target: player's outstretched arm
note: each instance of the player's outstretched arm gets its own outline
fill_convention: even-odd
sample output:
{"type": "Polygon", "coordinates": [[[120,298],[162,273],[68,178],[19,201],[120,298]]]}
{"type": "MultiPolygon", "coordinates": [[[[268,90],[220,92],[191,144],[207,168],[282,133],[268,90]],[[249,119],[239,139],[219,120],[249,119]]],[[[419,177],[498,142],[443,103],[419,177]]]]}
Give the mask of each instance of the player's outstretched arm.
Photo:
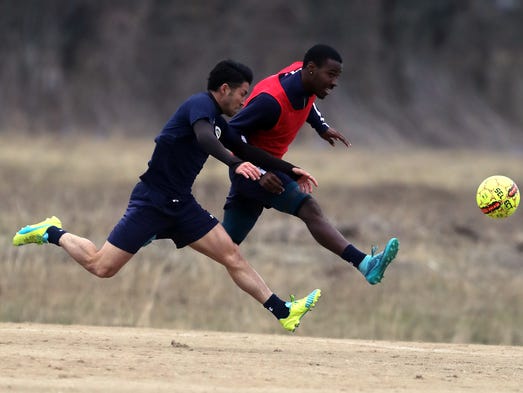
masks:
{"type": "Polygon", "coordinates": [[[350,141],[342,134],[338,131],[330,127],[325,121],[319,110],[314,103],[308,115],[307,121],[317,132],[320,136],[328,142],[331,146],[335,146],[335,141],[339,141],[343,143],[346,147],[350,147],[351,145],[350,141]]]}
{"type": "Polygon", "coordinates": [[[235,172],[253,180],[259,180],[261,176],[261,172],[256,166],[249,162],[244,162],[239,158],[231,154],[219,141],[214,134],[212,125],[206,120],[201,119],[196,122],[193,127],[197,140],[202,149],[206,152],[227,165],[234,168],[235,172]]]}
{"type": "Polygon", "coordinates": [[[332,146],[334,146],[336,140],[342,142],[346,147],[350,147],[351,145],[350,141],[342,134],[336,130],[333,129],[329,127],[327,130],[320,134],[320,136],[328,142],[332,146]]]}
{"type": "Polygon", "coordinates": [[[244,142],[240,136],[234,132],[232,132],[222,133],[222,141],[226,147],[230,149],[233,153],[243,160],[252,162],[268,171],[280,171],[292,177],[293,179],[297,180],[303,175],[293,171],[300,167],[281,159],[275,157],[261,149],[244,142]]]}
{"type": "MultiPolygon", "coordinates": [[[[314,186],[318,186],[316,179],[308,172],[290,163],[272,156],[268,153],[256,147],[250,145],[242,141],[240,145],[234,151],[239,153],[240,157],[253,162],[265,169],[283,172],[290,176],[298,182],[301,191],[307,193],[311,193],[314,186]]],[[[271,172],[267,172],[260,180],[260,185],[270,192],[275,193],[281,193],[283,190],[283,186],[276,175],[271,176],[271,172]]]]}

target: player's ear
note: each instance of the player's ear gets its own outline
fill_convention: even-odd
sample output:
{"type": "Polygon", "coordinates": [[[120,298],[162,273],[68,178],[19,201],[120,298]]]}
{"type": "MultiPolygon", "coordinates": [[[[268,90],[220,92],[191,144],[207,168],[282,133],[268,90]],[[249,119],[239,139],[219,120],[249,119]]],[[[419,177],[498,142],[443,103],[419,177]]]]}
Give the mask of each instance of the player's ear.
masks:
{"type": "Polygon", "coordinates": [[[313,61],[309,61],[305,67],[306,73],[310,75],[312,75],[316,69],[317,68],[313,61]]]}
{"type": "Polygon", "coordinates": [[[228,83],[224,83],[220,86],[219,91],[220,93],[224,95],[228,95],[230,93],[231,89],[231,88],[228,83]]]}

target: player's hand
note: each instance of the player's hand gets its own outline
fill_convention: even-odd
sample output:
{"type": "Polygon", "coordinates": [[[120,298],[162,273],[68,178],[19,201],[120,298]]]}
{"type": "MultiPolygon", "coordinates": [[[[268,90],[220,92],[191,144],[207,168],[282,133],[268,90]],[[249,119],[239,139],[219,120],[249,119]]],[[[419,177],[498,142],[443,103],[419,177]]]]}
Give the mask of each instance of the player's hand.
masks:
{"type": "Polygon", "coordinates": [[[266,172],[265,174],[260,177],[259,183],[263,188],[272,193],[279,194],[281,194],[284,190],[283,184],[281,180],[278,176],[271,172],[266,172]]]}
{"type": "Polygon", "coordinates": [[[321,134],[321,137],[327,141],[328,141],[331,146],[335,146],[335,141],[337,140],[343,143],[346,147],[350,147],[351,145],[350,141],[342,134],[339,132],[331,128],[328,128],[325,132],[321,134]]]}
{"type": "Polygon", "coordinates": [[[300,175],[300,177],[297,181],[298,184],[301,191],[305,193],[312,193],[313,189],[313,185],[314,186],[318,187],[318,183],[314,177],[303,169],[295,167],[294,169],[293,167],[293,172],[298,175],[300,175]]]}
{"type": "Polygon", "coordinates": [[[261,177],[261,173],[258,167],[257,167],[253,164],[249,162],[242,162],[241,164],[236,167],[235,172],[237,174],[243,175],[245,178],[253,180],[259,180],[261,177]]]}

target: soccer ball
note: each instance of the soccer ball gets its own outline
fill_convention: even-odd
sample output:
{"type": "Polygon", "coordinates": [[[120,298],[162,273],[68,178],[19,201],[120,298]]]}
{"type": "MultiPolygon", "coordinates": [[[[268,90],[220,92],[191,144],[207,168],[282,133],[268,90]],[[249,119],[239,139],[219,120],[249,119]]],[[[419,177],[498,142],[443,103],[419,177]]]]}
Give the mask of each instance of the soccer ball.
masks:
{"type": "Polygon", "coordinates": [[[504,218],[513,214],[516,210],[520,201],[520,194],[516,183],[508,177],[499,175],[495,175],[487,178],[478,186],[476,197],[477,205],[485,215],[494,218],[504,218]]]}

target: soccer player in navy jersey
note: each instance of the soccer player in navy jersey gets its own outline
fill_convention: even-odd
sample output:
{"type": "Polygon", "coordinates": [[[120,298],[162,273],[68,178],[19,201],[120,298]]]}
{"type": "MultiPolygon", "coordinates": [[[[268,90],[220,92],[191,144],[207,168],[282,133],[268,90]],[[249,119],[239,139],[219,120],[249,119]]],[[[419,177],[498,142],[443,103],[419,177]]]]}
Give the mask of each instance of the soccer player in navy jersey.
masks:
{"type": "MultiPolygon", "coordinates": [[[[277,73],[262,80],[256,85],[246,102],[246,106],[230,120],[229,127],[235,132],[242,135],[249,144],[260,148],[279,158],[285,154],[301,127],[307,122],[315,129],[320,136],[332,145],[339,141],[349,148],[350,143],[342,134],[329,126],[324,120],[315,104],[315,98],[324,99],[337,85],[338,79],[342,71],[342,59],[338,52],[330,46],[320,44],[314,46],[307,51],[302,62],[296,62],[277,73]]],[[[235,243],[240,244],[254,226],[264,208],[272,208],[298,217],[304,221],[315,240],[321,245],[355,266],[372,286],[380,282],[388,265],[395,258],[400,245],[396,238],[390,238],[382,253],[376,254],[376,247],[372,247],[371,254],[367,255],[352,244],[333,226],[325,216],[316,200],[310,194],[300,189],[299,184],[286,174],[278,171],[272,171],[264,174],[259,182],[249,182],[231,172],[231,188],[224,207],[223,225],[235,243]],[[279,192],[275,193],[269,192],[265,182],[272,185],[279,184],[279,192]]]]}
{"type": "Polygon", "coordinates": [[[261,173],[257,166],[245,160],[251,160],[257,165],[283,172],[297,181],[305,192],[310,192],[313,185],[317,186],[316,180],[307,172],[245,143],[235,134],[229,132],[227,124],[222,115],[233,116],[243,105],[253,78],[251,69],[244,65],[228,59],[217,64],[209,74],[207,91],[192,96],[182,104],[166,124],[155,140],[156,145],[146,171],[132,191],[126,212],[113,229],[104,245],[99,249],[89,240],[63,230],[61,221],[54,216],[36,224],[26,226],[18,231],[13,238],[13,245],[53,243],[61,247],[77,262],[89,272],[99,277],[112,277],[141,249],[155,239],[171,239],[178,248],[188,246],[222,264],[236,284],[271,311],[286,330],[294,331],[302,318],[316,303],[322,293],[318,288],[302,299],[285,302],[272,292],[261,277],[240,254],[238,246],[233,242],[217,219],[199,205],[192,194],[191,187],[210,154],[230,167],[233,172],[250,182],[259,181],[261,173]]]}

